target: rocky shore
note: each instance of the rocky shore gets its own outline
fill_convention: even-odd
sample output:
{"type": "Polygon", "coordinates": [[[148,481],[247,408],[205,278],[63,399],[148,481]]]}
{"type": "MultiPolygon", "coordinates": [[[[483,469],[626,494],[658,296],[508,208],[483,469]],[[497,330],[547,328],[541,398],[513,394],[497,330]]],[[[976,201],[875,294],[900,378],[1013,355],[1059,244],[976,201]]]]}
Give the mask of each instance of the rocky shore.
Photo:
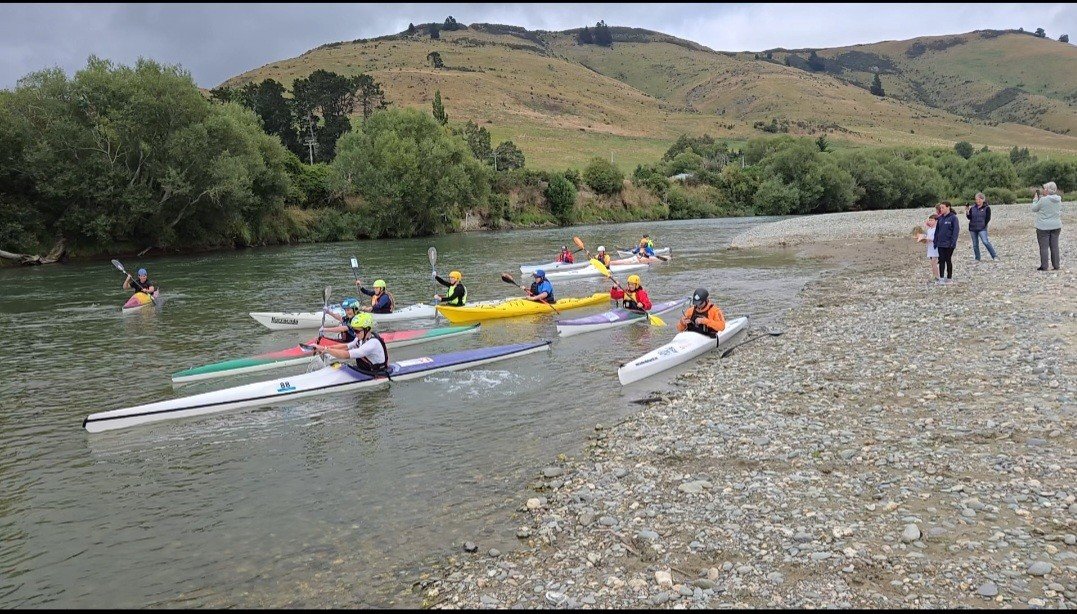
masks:
{"type": "MultiPolygon", "coordinates": [[[[911,236],[913,227],[918,225],[922,227],[927,216],[934,211],[930,208],[841,213],[792,218],[769,224],[759,225],[736,237],[732,243],[733,249],[801,245],[832,241],[846,241],[882,238],[902,238],[911,236]]],[[[1008,205],[991,205],[992,219],[989,226],[992,236],[1001,231],[1016,231],[1023,230],[1035,240],[1035,231],[1031,229],[1034,217],[1029,204],[1012,204],[1008,205]]],[[[955,205],[963,232],[968,229],[963,207],[955,205]]],[[[1063,211],[1068,212],[1072,220],[1076,202],[1063,202],[1063,211]]],[[[963,238],[968,241],[966,233],[963,238]]]]}
{"type": "MultiPolygon", "coordinates": [[[[516,519],[520,548],[504,554],[472,543],[416,587],[425,606],[438,608],[579,607],[1077,607],[1077,282],[1070,264],[1077,255],[1073,215],[1067,213],[1062,237],[1063,271],[1040,273],[1033,230],[991,228],[1002,262],[973,264],[966,234],[955,258],[957,284],[931,285],[922,246],[907,240],[882,243],[858,263],[808,286],[783,321],[784,336],[761,340],[720,360],[718,351],[699,360],[699,369],[679,378],[678,388],[617,425],[596,425],[579,457],[554,459],[535,476],[535,495],[521,503],[516,519]]],[[[905,236],[913,224],[900,212],[888,212],[905,236]]]]}

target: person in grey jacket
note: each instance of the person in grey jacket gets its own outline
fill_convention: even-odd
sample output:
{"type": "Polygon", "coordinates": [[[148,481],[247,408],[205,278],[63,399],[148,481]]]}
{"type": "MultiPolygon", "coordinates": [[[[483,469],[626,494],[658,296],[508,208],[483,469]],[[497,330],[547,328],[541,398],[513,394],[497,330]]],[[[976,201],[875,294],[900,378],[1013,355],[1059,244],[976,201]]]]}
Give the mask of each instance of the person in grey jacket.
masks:
{"type": "Polygon", "coordinates": [[[991,210],[983,193],[976,193],[975,198],[975,205],[967,207],[966,216],[968,220],[968,229],[971,236],[975,260],[981,261],[980,242],[982,241],[993,261],[999,260],[993,246],[988,237],[987,227],[991,219],[991,210]]]}
{"type": "Polygon", "coordinates": [[[1037,270],[1046,272],[1049,252],[1053,270],[1059,270],[1060,266],[1059,239],[1062,225],[1061,220],[1061,197],[1058,193],[1055,181],[1043,184],[1042,193],[1038,187],[1035,191],[1035,196],[1032,203],[1031,211],[1036,213],[1035,224],[1040,256],[1040,266],[1037,270]]]}
{"type": "Polygon", "coordinates": [[[933,242],[939,253],[940,278],[938,283],[943,284],[952,283],[953,270],[952,257],[957,245],[959,230],[959,223],[957,215],[952,211],[952,206],[948,201],[944,201],[935,206],[939,216],[933,242]]]}

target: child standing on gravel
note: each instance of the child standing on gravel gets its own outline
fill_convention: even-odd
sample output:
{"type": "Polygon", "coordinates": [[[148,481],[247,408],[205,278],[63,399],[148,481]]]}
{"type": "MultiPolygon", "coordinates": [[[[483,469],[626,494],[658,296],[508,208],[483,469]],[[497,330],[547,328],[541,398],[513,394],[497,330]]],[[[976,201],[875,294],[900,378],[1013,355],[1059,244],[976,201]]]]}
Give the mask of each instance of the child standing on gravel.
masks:
{"type": "Polygon", "coordinates": [[[917,241],[927,243],[927,256],[931,263],[931,268],[933,276],[933,280],[937,283],[940,279],[938,262],[939,258],[939,253],[934,244],[934,238],[938,216],[932,213],[928,218],[925,223],[926,228],[923,233],[918,236],[917,241]]]}

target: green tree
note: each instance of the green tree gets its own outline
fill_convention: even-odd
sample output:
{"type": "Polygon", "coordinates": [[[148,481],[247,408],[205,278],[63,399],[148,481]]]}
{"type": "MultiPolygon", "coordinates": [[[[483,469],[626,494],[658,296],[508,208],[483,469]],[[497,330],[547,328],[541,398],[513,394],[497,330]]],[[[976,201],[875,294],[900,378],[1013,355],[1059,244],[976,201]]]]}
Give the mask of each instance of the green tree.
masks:
{"type": "Polygon", "coordinates": [[[440,93],[440,90],[436,90],[434,99],[432,105],[432,111],[433,117],[437,120],[439,124],[444,125],[448,123],[448,117],[443,105],[440,93]]]}
{"type": "Polygon", "coordinates": [[[347,133],[339,142],[339,154],[331,165],[332,182],[338,193],[360,197],[364,205],[362,210],[365,227],[359,232],[367,237],[403,237],[431,235],[450,231],[463,209],[487,205],[490,194],[488,169],[474,158],[462,138],[447,133],[431,115],[414,109],[391,109],[375,114],[358,130],[347,133]]]}
{"type": "Polygon", "coordinates": [[[357,93],[357,80],[318,68],[305,78],[296,79],[293,83],[293,101],[295,116],[300,127],[302,138],[308,138],[312,132],[317,142],[315,159],[319,161],[330,161],[334,158],[337,140],[352,127],[348,116],[356,105],[357,93]]]}
{"type": "Polygon", "coordinates": [[[278,136],[286,147],[293,152],[301,153],[298,131],[290,103],[285,97],[286,90],[283,85],[271,78],[257,84],[251,83],[246,84],[233,96],[233,100],[254,111],[262,120],[265,131],[270,134],[278,136]]]}
{"type": "MultiPolygon", "coordinates": [[[[204,98],[186,70],[141,59],[133,67],[119,66],[91,56],[86,67],[69,79],[58,68],[27,75],[15,90],[0,93],[0,140],[5,153],[0,156],[0,202],[20,202],[33,209],[33,215],[15,219],[15,223],[32,222],[40,237],[57,237],[86,250],[109,249],[118,244],[143,247],[208,247],[259,242],[257,225],[261,219],[280,212],[292,188],[286,166],[292,156],[275,137],[265,134],[255,113],[234,103],[216,104],[204,98]]],[[[0,220],[0,228],[10,227],[10,221],[0,220]]]]}
{"type": "Polygon", "coordinates": [[[502,171],[511,170],[524,167],[525,163],[525,157],[522,151],[510,140],[500,143],[495,150],[495,161],[497,170],[502,171]]]}
{"type": "Polygon", "coordinates": [[[704,160],[702,156],[690,151],[685,151],[674,157],[666,166],[666,170],[667,176],[671,176],[686,173],[697,173],[704,168],[704,160]]]}
{"type": "Polygon", "coordinates": [[[432,23],[429,28],[429,34],[431,39],[436,40],[440,40],[440,28],[438,24],[432,23]]]}
{"type": "Polygon", "coordinates": [[[413,23],[409,23],[409,25],[406,32],[410,35],[414,35],[416,33],[416,29],[413,23]]]}
{"type": "Polygon", "coordinates": [[[971,158],[974,152],[973,146],[968,141],[962,141],[955,144],[954,151],[963,158],[967,160],[971,158]]]}
{"type": "Polygon", "coordinates": [[[611,47],[613,40],[611,31],[604,21],[600,21],[596,24],[593,36],[595,44],[608,47],[611,47]]]}
{"type": "Polygon", "coordinates": [[[545,191],[546,200],[549,204],[551,212],[563,226],[572,222],[574,217],[574,207],[577,195],[576,187],[566,178],[561,174],[553,174],[545,191]]]}
{"type": "Polygon", "coordinates": [[[1018,178],[1013,166],[1008,157],[1000,153],[990,152],[988,153],[981,153],[971,158],[966,166],[962,186],[962,195],[969,198],[977,192],[990,188],[1001,188],[1012,189],[1018,186],[1018,178]]]}
{"type": "Polygon", "coordinates": [[[760,183],[754,195],[752,204],[755,211],[762,215],[789,215],[799,208],[800,196],[796,187],[786,184],[778,178],[771,177],[760,183]]]}
{"type": "Polygon", "coordinates": [[[825,70],[825,65],[824,60],[817,55],[816,51],[812,50],[809,57],[807,62],[810,70],[818,72],[825,70]]]}
{"type": "Polygon", "coordinates": [[[1024,185],[1031,186],[1040,186],[1045,183],[1052,181],[1056,183],[1059,190],[1063,192],[1069,192],[1077,190],[1077,161],[1065,161],[1057,160],[1047,160],[1032,162],[1021,170],[1021,179],[1024,185]]]}
{"type": "Polygon", "coordinates": [[[360,74],[353,78],[357,101],[363,115],[364,120],[368,119],[374,111],[387,108],[390,103],[386,98],[380,84],[369,75],[365,74],[360,74]]]}
{"type": "Polygon", "coordinates": [[[624,176],[622,171],[610,161],[600,157],[593,157],[584,170],[583,177],[586,184],[598,194],[607,195],[618,193],[623,189],[624,176]]]}
{"type": "Polygon", "coordinates": [[[1034,161],[1027,147],[1025,148],[1019,148],[1015,145],[1010,151],[1009,155],[1011,163],[1016,167],[1034,161]]]}
{"type": "Polygon", "coordinates": [[[1069,38],[1068,34],[1063,34],[1057,39],[1061,42],[1065,43],[1069,43],[1069,38]]]}
{"type": "Polygon", "coordinates": [[[1041,27],[1042,28],[1037,28],[1034,34],[1037,37],[1044,38],[1046,35],[1045,30],[1041,27]]]}
{"type": "Polygon", "coordinates": [[[444,64],[439,52],[434,51],[427,54],[427,60],[434,68],[439,69],[444,67],[444,64]]]}
{"type": "Polygon", "coordinates": [[[826,134],[821,134],[815,141],[816,145],[820,152],[827,152],[829,143],[826,134]]]}
{"type": "Polygon", "coordinates": [[[586,25],[582,30],[580,30],[577,36],[577,43],[581,45],[594,44],[594,40],[590,31],[586,25]]]}
{"type": "Polygon", "coordinates": [[[469,147],[476,158],[484,163],[493,164],[493,150],[491,146],[491,139],[489,131],[485,127],[481,127],[469,120],[466,124],[462,133],[469,147]]]}
{"type": "Polygon", "coordinates": [[[454,31],[462,28],[461,27],[453,16],[448,16],[445,20],[442,29],[446,31],[454,31]]]}
{"type": "Polygon", "coordinates": [[[882,97],[886,95],[882,85],[880,77],[877,72],[874,76],[873,82],[869,90],[871,94],[882,97]]]}

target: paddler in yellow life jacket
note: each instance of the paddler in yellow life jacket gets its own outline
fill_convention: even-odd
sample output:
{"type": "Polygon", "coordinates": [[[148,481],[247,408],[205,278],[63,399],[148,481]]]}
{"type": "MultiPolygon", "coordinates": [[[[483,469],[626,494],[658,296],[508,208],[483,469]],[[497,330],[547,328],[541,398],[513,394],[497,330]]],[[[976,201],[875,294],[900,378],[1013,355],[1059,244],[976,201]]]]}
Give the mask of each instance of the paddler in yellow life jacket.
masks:
{"type": "Polygon", "coordinates": [[[390,293],[386,289],[386,284],[384,280],[380,279],[376,280],[373,285],[374,291],[363,288],[361,280],[355,282],[358,290],[363,294],[371,297],[371,305],[368,307],[363,307],[361,311],[383,314],[392,313],[393,309],[395,305],[395,301],[390,293]]]}
{"type": "Polygon", "coordinates": [[[355,331],[355,337],[351,342],[315,347],[314,352],[320,355],[328,354],[337,358],[355,360],[354,368],[362,373],[372,375],[387,374],[389,356],[386,344],[380,336],[373,332],[374,320],[372,314],[363,312],[356,315],[351,322],[351,326],[355,331]]]}
{"type": "Polygon", "coordinates": [[[360,311],[360,304],[358,300],[354,298],[346,298],[340,303],[345,313],[342,317],[331,310],[326,310],[325,313],[338,321],[342,324],[338,326],[325,327],[319,328],[319,336],[324,337],[326,333],[342,333],[344,337],[340,340],[345,343],[354,340],[356,336],[351,325],[352,320],[357,316],[360,311]]]}
{"type": "Polygon", "coordinates": [[[692,304],[687,309],[677,325],[678,332],[691,331],[717,338],[718,333],[724,330],[726,325],[723,312],[715,305],[709,301],[709,291],[704,288],[696,288],[692,298],[692,304]]]}
{"type": "Polygon", "coordinates": [[[449,281],[443,279],[434,272],[433,277],[436,282],[449,288],[449,292],[445,295],[435,294],[434,297],[444,305],[458,307],[466,305],[467,291],[465,287],[461,282],[462,278],[462,274],[458,271],[454,270],[449,273],[449,281]]]}
{"type": "Polygon", "coordinates": [[[599,246],[597,249],[597,253],[592,257],[602,263],[604,266],[609,267],[612,259],[609,254],[607,254],[604,246],[599,246]]]}

